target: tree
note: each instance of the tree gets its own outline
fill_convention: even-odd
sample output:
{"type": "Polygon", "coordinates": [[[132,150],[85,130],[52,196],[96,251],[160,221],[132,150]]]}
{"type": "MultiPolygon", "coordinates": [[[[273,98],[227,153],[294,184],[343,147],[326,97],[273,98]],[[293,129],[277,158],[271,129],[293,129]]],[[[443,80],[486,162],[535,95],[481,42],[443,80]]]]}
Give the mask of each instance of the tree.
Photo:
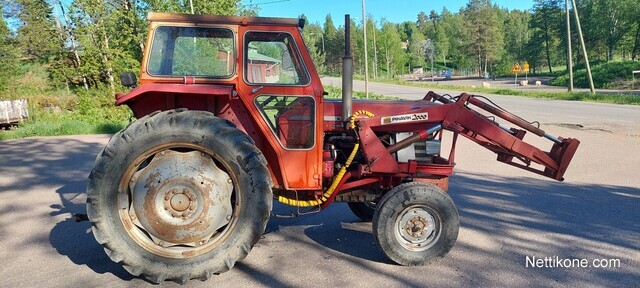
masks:
{"type": "Polygon", "coordinates": [[[606,43],[608,50],[608,60],[610,61],[614,59],[614,53],[617,45],[630,30],[635,26],[636,22],[634,18],[640,11],[638,1],[636,0],[600,0],[595,3],[600,16],[599,27],[606,33],[606,43]]]}
{"type": "Polygon", "coordinates": [[[381,53],[386,69],[387,75],[393,76],[398,73],[398,69],[404,66],[404,52],[402,48],[400,34],[397,25],[388,22],[383,19],[382,22],[382,27],[378,41],[381,53]]]}
{"type": "MultiPolygon", "coordinates": [[[[450,45],[450,41],[446,31],[445,23],[440,23],[442,24],[437,25],[435,31],[434,39],[435,45],[435,50],[440,55],[445,67],[446,67],[447,63],[447,57],[450,45]]],[[[441,22],[445,22],[442,19],[441,22]]]]}
{"type": "Polygon", "coordinates": [[[427,32],[427,27],[429,23],[429,18],[425,12],[421,11],[417,16],[417,20],[416,24],[418,28],[418,29],[421,33],[426,34],[427,32]]]}
{"type": "Polygon", "coordinates": [[[324,37],[326,50],[325,55],[325,66],[328,72],[333,73],[340,73],[341,69],[341,60],[343,55],[344,47],[344,40],[340,39],[344,35],[340,36],[332,20],[331,14],[325,17],[324,30],[324,37]]]}
{"type": "Polygon", "coordinates": [[[498,7],[493,7],[490,0],[470,0],[466,7],[462,12],[465,18],[466,36],[467,52],[472,53],[477,61],[476,69],[479,75],[482,74],[483,68],[486,75],[489,63],[500,59],[500,53],[503,46],[503,42],[502,23],[499,22],[497,16],[498,7]]]}
{"type": "Polygon", "coordinates": [[[507,14],[506,17],[504,26],[505,32],[505,51],[510,60],[527,60],[525,55],[526,51],[526,44],[529,42],[530,36],[529,24],[531,16],[530,12],[515,10],[507,14]]]}
{"type": "Polygon", "coordinates": [[[17,30],[17,43],[21,50],[23,56],[31,60],[43,60],[61,50],[62,44],[58,36],[51,7],[45,0],[16,0],[14,10],[14,17],[18,19],[20,25],[17,30]]]}
{"type": "Polygon", "coordinates": [[[18,55],[18,51],[14,47],[15,42],[11,32],[8,27],[3,17],[0,17],[0,96],[8,88],[9,80],[14,73],[17,62],[18,55]]]}
{"type": "MultiPolygon", "coordinates": [[[[320,73],[324,73],[325,69],[325,64],[326,46],[324,42],[324,34],[322,28],[319,24],[311,23],[307,24],[303,30],[303,37],[314,63],[316,70],[320,73]]],[[[307,23],[307,18],[303,13],[299,18],[304,19],[307,23]]]]}
{"type": "MultiPolygon", "coordinates": [[[[555,39],[557,39],[557,31],[555,27],[560,26],[556,24],[561,22],[561,11],[558,0],[535,0],[533,9],[534,13],[531,19],[530,25],[534,30],[533,34],[539,32],[543,34],[544,44],[546,60],[549,71],[549,73],[553,73],[552,64],[552,51],[555,51],[557,47],[555,39]]],[[[529,48],[533,48],[531,44],[529,48]]],[[[536,38],[537,41],[540,38],[536,38]]]]}
{"type": "Polygon", "coordinates": [[[433,79],[434,73],[434,67],[433,67],[436,54],[436,49],[434,43],[431,39],[425,39],[427,40],[422,41],[422,48],[424,52],[425,58],[427,60],[430,62],[431,66],[432,79],[433,79]]]}
{"type": "Polygon", "coordinates": [[[417,30],[412,32],[409,41],[408,52],[409,56],[409,60],[410,70],[414,66],[423,66],[425,62],[425,57],[424,44],[425,36],[417,30]]]}

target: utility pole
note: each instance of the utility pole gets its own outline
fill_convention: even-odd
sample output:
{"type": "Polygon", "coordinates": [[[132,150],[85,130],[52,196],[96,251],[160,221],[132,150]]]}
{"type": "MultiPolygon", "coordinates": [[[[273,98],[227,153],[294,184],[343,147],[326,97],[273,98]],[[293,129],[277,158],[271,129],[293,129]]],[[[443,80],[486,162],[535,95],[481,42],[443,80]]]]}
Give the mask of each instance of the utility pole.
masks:
{"type": "Polygon", "coordinates": [[[573,80],[573,74],[572,51],[571,36],[570,21],[569,0],[565,0],[566,11],[566,15],[567,37],[567,62],[569,74],[569,85],[568,90],[569,92],[573,92],[574,85],[573,80]]]}
{"type": "Polygon", "coordinates": [[[376,33],[375,20],[373,20],[373,32],[374,50],[374,64],[373,62],[374,70],[374,79],[377,79],[378,65],[377,50],[376,33]]]}
{"type": "Polygon", "coordinates": [[[191,11],[191,14],[195,14],[194,13],[193,3],[192,0],[189,0],[190,7],[191,11]]]}
{"type": "Polygon", "coordinates": [[[365,68],[365,97],[368,99],[369,92],[368,87],[368,61],[367,50],[366,21],[366,17],[365,0],[362,0],[362,13],[363,17],[362,21],[363,25],[364,47],[365,68]]]}
{"type": "Polygon", "coordinates": [[[590,90],[592,94],[595,94],[595,90],[591,72],[590,65],[587,54],[586,48],[584,42],[581,26],[577,10],[577,6],[576,5],[575,0],[572,0],[573,9],[577,24],[579,38],[581,45],[585,63],[586,65],[587,74],[590,86],[590,90]]]}

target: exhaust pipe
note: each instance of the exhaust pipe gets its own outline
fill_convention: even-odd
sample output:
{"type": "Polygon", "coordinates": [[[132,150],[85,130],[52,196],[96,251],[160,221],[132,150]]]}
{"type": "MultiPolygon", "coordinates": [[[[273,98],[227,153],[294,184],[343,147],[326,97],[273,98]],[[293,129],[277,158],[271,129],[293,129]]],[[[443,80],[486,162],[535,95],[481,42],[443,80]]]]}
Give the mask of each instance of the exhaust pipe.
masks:
{"type": "Polygon", "coordinates": [[[348,122],[349,117],[351,117],[352,113],[352,104],[353,82],[353,58],[351,54],[350,41],[350,15],[346,13],[345,18],[345,54],[342,60],[342,94],[343,116],[343,121],[348,122]]]}

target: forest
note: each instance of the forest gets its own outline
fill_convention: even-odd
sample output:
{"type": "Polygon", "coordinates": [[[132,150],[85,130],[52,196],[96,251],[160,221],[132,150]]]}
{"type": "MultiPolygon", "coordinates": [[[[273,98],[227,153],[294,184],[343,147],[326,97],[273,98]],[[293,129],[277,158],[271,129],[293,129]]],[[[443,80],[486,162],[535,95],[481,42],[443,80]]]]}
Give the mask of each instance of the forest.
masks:
{"type": "MultiPolygon", "coordinates": [[[[113,107],[113,94],[127,89],[121,86],[118,76],[124,72],[139,71],[147,33],[146,14],[151,11],[160,12],[191,13],[193,2],[193,13],[204,14],[260,16],[260,7],[235,0],[192,1],[178,0],[163,1],[159,0],[0,0],[2,13],[0,20],[0,100],[26,98],[34,111],[31,118],[53,130],[50,134],[79,132],[89,130],[93,132],[108,132],[120,127],[131,112],[121,107],[113,107]],[[66,123],[70,127],[58,127],[55,123],[66,123]]],[[[551,84],[564,85],[567,81],[567,36],[565,0],[535,0],[532,8],[524,11],[503,9],[489,0],[471,0],[458,11],[440,10],[420,11],[413,22],[391,23],[381,15],[368,15],[364,26],[361,19],[352,19],[351,25],[356,77],[364,77],[364,44],[363,29],[367,29],[369,79],[396,79],[411,72],[413,67],[423,66],[425,71],[453,70],[454,75],[478,76],[489,75],[507,76],[514,63],[529,63],[528,73],[555,77],[551,84]]],[[[640,69],[640,0],[576,0],[587,53],[592,65],[597,88],[611,88],[619,78],[631,78],[631,71],[640,69]]],[[[308,23],[302,31],[317,70],[323,75],[339,75],[344,48],[344,15],[327,15],[323,23],[308,23]]],[[[574,67],[577,87],[587,87],[574,14],[570,11],[574,67]]]]}
{"type": "MultiPolygon", "coordinates": [[[[527,61],[530,65],[530,72],[554,74],[554,70],[565,70],[567,39],[565,0],[536,0],[533,7],[526,11],[504,9],[487,0],[470,0],[466,6],[455,12],[445,9],[418,13],[415,21],[392,23],[385,20],[384,15],[368,15],[366,27],[370,78],[390,78],[411,72],[411,67],[424,66],[426,71],[433,67],[479,76],[485,73],[501,75],[507,74],[514,63],[527,61]]],[[[38,0],[5,0],[2,4],[3,17],[0,21],[0,91],[7,91],[20,75],[37,66],[46,71],[48,85],[66,90],[116,89],[118,75],[124,71],[138,71],[144,47],[147,25],[145,18],[148,11],[190,13],[189,1],[129,0],[75,0],[71,2],[38,0]]],[[[577,4],[590,63],[637,61],[640,53],[640,2],[633,0],[580,0],[577,4]]],[[[344,47],[344,31],[342,15],[327,15],[324,23],[308,23],[304,30],[305,39],[319,71],[324,74],[337,75],[340,71],[340,61],[344,47]]],[[[214,1],[193,1],[194,13],[207,14],[260,16],[259,7],[243,5],[239,0],[218,0],[214,1]]],[[[362,21],[352,21],[352,42],[357,73],[362,75],[364,64],[364,42],[362,21]]],[[[577,35],[573,35],[574,59],[578,70],[583,62],[577,35]]],[[[571,12],[572,34],[576,33],[574,16],[571,12]]]]}

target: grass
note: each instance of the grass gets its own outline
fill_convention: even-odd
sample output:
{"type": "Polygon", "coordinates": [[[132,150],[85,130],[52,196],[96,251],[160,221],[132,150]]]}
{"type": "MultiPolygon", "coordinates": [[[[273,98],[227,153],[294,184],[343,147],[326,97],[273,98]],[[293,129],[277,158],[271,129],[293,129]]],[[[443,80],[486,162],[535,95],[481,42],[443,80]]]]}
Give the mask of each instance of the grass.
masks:
{"type": "Polygon", "coordinates": [[[83,115],[77,112],[71,111],[52,112],[40,110],[30,109],[30,120],[21,123],[14,130],[0,131],[0,140],[15,139],[38,136],[54,136],[67,135],[90,134],[109,134],[114,133],[124,128],[128,122],[126,117],[121,117],[125,119],[96,118],[87,119],[92,116],[83,115]]]}
{"type": "Polygon", "coordinates": [[[506,95],[521,96],[533,98],[540,98],[575,101],[581,101],[603,103],[640,105],[640,96],[632,94],[602,93],[593,94],[586,92],[554,92],[528,91],[508,89],[474,87],[466,87],[451,85],[435,84],[396,80],[376,80],[379,82],[398,85],[420,87],[439,89],[481,93],[490,94],[506,95]]]}
{"type": "Polygon", "coordinates": [[[49,136],[106,133],[115,133],[126,125],[131,114],[127,107],[114,107],[114,97],[109,89],[95,89],[88,91],[80,90],[75,92],[69,91],[65,88],[51,87],[48,83],[48,74],[45,66],[32,64],[21,68],[27,71],[13,78],[12,84],[4,93],[0,93],[0,101],[4,100],[27,99],[29,106],[29,119],[21,123],[13,130],[0,130],[0,140],[13,139],[37,136],[49,136]]]}
{"type": "MultiPolygon", "coordinates": [[[[595,88],[617,89],[622,88],[629,88],[632,78],[632,71],[636,70],[640,70],[640,62],[622,61],[612,61],[610,62],[601,62],[592,64],[591,70],[595,88]]],[[[587,78],[585,66],[579,66],[575,68],[574,77],[574,83],[575,87],[587,88],[589,85],[587,78]]],[[[569,81],[569,77],[568,74],[564,74],[550,81],[552,85],[562,86],[566,86],[569,81]]]]}
{"type": "MultiPolygon", "coordinates": [[[[342,92],[341,88],[329,85],[329,86],[324,86],[325,92],[330,93],[324,97],[328,98],[341,98],[342,96],[342,92]]],[[[400,98],[396,97],[388,96],[380,94],[370,92],[369,94],[369,98],[367,99],[382,100],[401,100],[400,98]]],[[[358,99],[366,99],[366,95],[364,92],[354,91],[353,94],[353,98],[358,99]]]]}

